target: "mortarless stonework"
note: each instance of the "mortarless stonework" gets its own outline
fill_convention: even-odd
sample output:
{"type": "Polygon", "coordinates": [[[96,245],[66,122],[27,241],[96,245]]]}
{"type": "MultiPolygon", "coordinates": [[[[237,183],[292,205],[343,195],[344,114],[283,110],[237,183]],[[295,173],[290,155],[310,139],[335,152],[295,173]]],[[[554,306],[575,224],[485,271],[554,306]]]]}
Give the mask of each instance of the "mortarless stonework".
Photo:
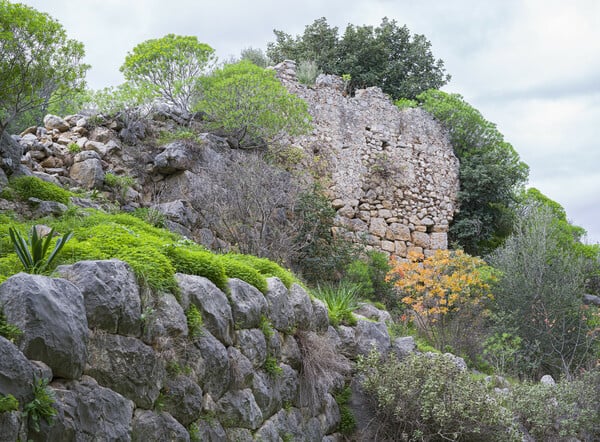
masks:
{"type": "Polygon", "coordinates": [[[422,252],[427,256],[437,249],[447,249],[447,230],[457,208],[457,196],[459,188],[459,164],[444,128],[421,108],[399,110],[379,88],[373,87],[357,91],[354,97],[345,96],[343,79],[329,75],[320,75],[311,88],[297,82],[294,62],[286,61],[274,67],[278,76],[287,89],[306,101],[313,119],[314,131],[309,135],[290,140],[314,158],[318,156],[326,160],[328,193],[337,212],[336,231],[357,242],[364,242],[374,248],[403,257],[411,250],[422,252]]]}

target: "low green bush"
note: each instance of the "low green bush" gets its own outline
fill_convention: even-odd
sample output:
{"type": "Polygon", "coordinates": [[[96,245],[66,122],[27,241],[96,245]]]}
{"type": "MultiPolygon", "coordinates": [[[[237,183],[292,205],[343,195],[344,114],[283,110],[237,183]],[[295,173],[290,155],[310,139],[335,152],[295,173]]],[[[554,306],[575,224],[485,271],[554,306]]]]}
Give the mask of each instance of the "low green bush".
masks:
{"type": "Polygon", "coordinates": [[[17,411],[19,406],[19,402],[13,395],[9,394],[6,395],[0,394],[0,413],[15,411],[17,411]]]}
{"type": "Polygon", "coordinates": [[[174,267],[176,272],[181,273],[206,277],[214,283],[219,288],[225,292],[227,289],[227,276],[221,258],[209,252],[200,250],[194,250],[175,245],[169,245],[163,248],[165,254],[169,257],[174,267]]]}
{"type": "Polygon", "coordinates": [[[2,336],[9,340],[9,341],[14,342],[22,335],[22,331],[16,326],[8,323],[2,307],[0,305],[0,336],[2,336]]]}
{"type": "Polygon", "coordinates": [[[43,420],[48,424],[52,425],[54,418],[57,414],[57,411],[55,407],[55,396],[53,391],[48,386],[48,381],[44,379],[35,379],[33,386],[34,399],[23,406],[23,414],[29,418],[29,423],[37,433],[40,431],[39,423],[43,420]]]}
{"type": "Polygon", "coordinates": [[[293,274],[276,263],[266,258],[260,258],[252,255],[234,254],[227,254],[226,256],[232,259],[237,260],[253,268],[266,277],[276,277],[280,279],[285,286],[289,289],[293,283],[297,281],[293,274]]]}
{"type": "Polygon", "coordinates": [[[484,381],[473,379],[466,370],[461,370],[451,358],[444,355],[424,354],[414,354],[400,361],[391,355],[386,359],[374,351],[366,357],[359,358],[358,368],[363,379],[362,384],[366,393],[373,397],[377,405],[376,416],[379,426],[379,434],[386,440],[412,440],[435,441],[454,440],[477,441],[520,441],[522,437],[517,429],[511,412],[502,403],[503,398],[490,391],[484,381]]]}
{"type": "Polygon", "coordinates": [[[271,376],[275,378],[281,376],[283,372],[283,370],[280,366],[278,360],[277,362],[277,358],[271,355],[267,357],[263,365],[264,370],[271,376]]]}
{"type": "Polygon", "coordinates": [[[21,176],[10,180],[9,185],[16,193],[21,200],[26,200],[32,197],[47,201],[53,201],[68,204],[70,200],[69,199],[72,193],[59,186],[42,180],[34,176],[21,176]]]}
{"type": "Polygon", "coordinates": [[[221,255],[219,258],[225,270],[227,277],[240,279],[252,285],[263,293],[266,293],[268,289],[268,284],[265,276],[260,273],[252,267],[239,260],[233,258],[228,255],[221,255]]]}
{"type": "Polygon", "coordinates": [[[358,308],[359,296],[361,288],[359,285],[353,284],[346,281],[341,281],[338,285],[330,284],[322,286],[317,286],[317,288],[311,291],[312,295],[321,300],[327,305],[330,321],[335,326],[342,324],[351,325],[355,324],[356,320],[352,312],[358,308]]]}

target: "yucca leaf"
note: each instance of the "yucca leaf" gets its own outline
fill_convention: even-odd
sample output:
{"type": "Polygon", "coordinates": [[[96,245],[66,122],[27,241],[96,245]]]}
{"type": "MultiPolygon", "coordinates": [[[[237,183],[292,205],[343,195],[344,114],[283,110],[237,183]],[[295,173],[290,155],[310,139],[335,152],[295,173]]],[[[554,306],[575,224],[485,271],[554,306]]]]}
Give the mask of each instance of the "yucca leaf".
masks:
{"type": "Polygon", "coordinates": [[[54,249],[50,255],[47,259],[44,266],[45,267],[49,266],[54,259],[68,241],[72,238],[73,234],[72,231],[70,231],[64,235],[60,238],[58,238],[55,246],[54,249]]]}
{"type": "Polygon", "coordinates": [[[26,271],[30,271],[34,266],[34,262],[29,250],[27,243],[23,238],[21,234],[15,229],[11,227],[9,230],[9,234],[15,250],[17,256],[23,265],[26,271]]]}

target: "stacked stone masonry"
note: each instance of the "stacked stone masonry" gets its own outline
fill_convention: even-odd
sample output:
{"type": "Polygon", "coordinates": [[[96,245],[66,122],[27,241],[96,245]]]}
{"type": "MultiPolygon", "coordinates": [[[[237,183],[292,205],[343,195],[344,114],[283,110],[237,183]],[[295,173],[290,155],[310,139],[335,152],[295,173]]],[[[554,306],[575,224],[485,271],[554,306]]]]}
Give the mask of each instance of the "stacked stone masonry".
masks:
{"type": "Polygon", "coordinates": [[[447,248],[447,235],[449,224],[457,210],[458,176],[458,162],[445,131],[428,113],[418,108],[399,110],[380,89],[375,87],[359,90],[351,97],[346,94],[343,80],[337,76],[319,75],[314,86],[301,85],[296,79],[295,62],[285,61],[275,67],[278,77],[288,90],[306,101],[313,119],[314,129],[311,134],[290,141],[297,146],[302,147],[307,154],[325,158],[329,175],[329,193],[337,213],[338,232],[353,240],[401,257],[413,250],[429,255],[435,250],[447,248]]]}

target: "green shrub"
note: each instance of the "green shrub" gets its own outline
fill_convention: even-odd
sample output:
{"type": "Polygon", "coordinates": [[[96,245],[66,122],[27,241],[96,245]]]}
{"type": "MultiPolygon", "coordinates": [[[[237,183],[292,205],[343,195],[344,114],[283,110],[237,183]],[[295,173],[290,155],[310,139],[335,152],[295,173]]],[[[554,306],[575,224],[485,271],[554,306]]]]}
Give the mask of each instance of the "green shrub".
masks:
{"type": "Polygon", "coordinates": [[[9,412],[18,410],[19,404],[18,400],[11,394],[6,395],[0,394],[0,413],[9,412]]]}
{"type": "Polygon", "coordinates": [[[221,259],[209,252],[198,250],[192,250],[187,248],[174,245],[170,245],[164,248],[164,252],[169,258],[174,267],[176,272],[191,275],[203,276],[209,279],[219,288],[225,292],[227,289],[227,275],[221,259]]]}
{"type": "Polygon", "coordinates": [[[406,98],[400,98],[394,102],[394,106],[395,105],[400,109],[414,108],[418,106],[418,102],[414,100],[406,98]]]}
{"type": "Polygon", "coordinates": [[[352,325],[356,323],[356,320],[352,313],[358,307],[359,295],[361,286],[344,281],[336,285],[328,284],[330,285],[319,286],[311,292],[315,297],[323,301],[326,305],[328,309],[330,321],[334,326],[342,324],[347,324],[352,325]]]}
{"type": "Polygon", "coordinates": [[[227,257],[241,262],[253,268],[266,277],[276,277],[280,279],[285,286],[289,289],[296,279],[291,272],[283,268],[276,263],[266,258],[260,258],[252,255],[234,254],[228,254],[227,257]]]}
{"type": "Polygon", "coordinates": [[[266,293],[268,289],[268,284],[265,277],[252,267],[239,260],[232,258],[227,255],[221,255],[219,258],[225,270],[227,277],[240,279],[255,287],[263,293],[266,293]]]}
{"type": "Polygon", "coordinates": [[[75,154],[80,152],[81,151],[81,147],[76,143],[74,142],[70,142],[67,147],[70,153],[75,154]]]}
{"type": "Polygon", "coordinates": [[[173,131],[161,131],[157,140],[157,145],[164,145],[175,141],[182,140],[187,140],[199,143],[200,141],[199,137],[193,131],[188,128],[181,127],[173,131]]]}
{"type": "Polygon", "coordinates": [[[352,392],[350,387],[345,387],[334,396],[335,400],[338,405],[340,413],[340,423],[339,430],[342,434],[346,436],[350,436],[354,432],[356,428],[356,419],[353,413],[348,404],[349,404],[352,392]]]}
{"type": "Polygon", "coordinates": [[[134,216],[151,225],[155,227],[162,228],[166,228],[166,218],[165,214],[158,210],[153,208],[139,208],[134,210],[133,215],[134,216]]]}
{"type": "Polygon", "coordinates": [[[598,399],[600,395],[600,370],[596,369],[573,381],[563,380],[554,385],[527,382],[514,386],[511,392],[510,400],[516,416],[524,427],[535,440],[600,440],[600,403],[598,399]]]}
{"type": "Polygon", "coordinates": [[[12,342],[16,340],[22,335],[22,331],[16,326],[8,323],[5,315],[1,306],[0,307],[0,335],[12,342]]]}
{"type": "Polygon", "coordinates": [[[368,252],[363,258],[352,261],[345,269],[345,279],[353,283],[361,286],[362,295],[370,299],[383,302],[386,307],[390,309],[396,307],[395,295],[392,281],[387,281],[386,277],[391,269],[389,262],[388,256],[382,252],[373,250],[368,252]]]}
{"type": "Polygon", "coordinates": [[[169,259],[155,248],[150,245],[143,244],[133,248],[125,248],[114,254],[114,258],[122,260],[126,262],[131,266],[139,280],[154,289],[162,290],[177,291],[177,284],[174,278],[175,270],[169,259]]]}
{"type": "Polygon", "coordinates": [[[260,327],[260,329],[263,333],[267,341],[271,340],[270,339],[274,334],[275,333],[272,325],[268,318],[266,316],[262,315],[260,319],[259,329],[260,327]]]}
{"type": "Polygon", "coordinates": [[[42,419],[48,424],[52,425],[54,417],[57,415],[57,411],[54,405],[56,400],[54,393],[48,386],[48,381],[45,379],[35,379],[33,386],[34,399],[26,404],[23,407],[24,416],[28,416],[30,424],[36,432],[40,431],[39,425],[42,419]]]}
{"type": "Polygon", "coordinates": [[[302,60],[298,65],[296,74],[298,80],[301,84],[308,85],[314,85],[317,77],[321,73],[315,61],[302,60]]]}
{"type": "Polygon", "coordinates": [[[360,374],[364,376],[362,383],[365,392],[374,398],[377,405],[377,418],[382,438],[393,440],[424,440],[431,441],[454,440],[516,441],[521,440],[513,422],[512,414],[502,404],[500,399],[490,392],[484,381],[472,379],[468,372],[460,369],[452,359],[443,355],[419,354],[411,355],[401,361],[392,356],[385,360],[374,350],[368,357],[360,357],[358,365],[360,374]]]}
{"type": "Polygon", "coordinates": [[[32,197],[42,200],[59,202],[65,204],[69,204],[69,199],[72,193],[57,185],[44,181],[39,178],[32,176],[22,176],[11,179],[9,186],[17,193],[19,199],[26,200],[32,197]]]}
{"type": "Polygon", "coordinates": [[[201,314],[197,307],[192,303],[186,312],[187,323],[190,337],[195,338],[201,337],[203,333],[203,328],[204,322],[201,314]]]}
{"type": "Polygon", "coordinates": [[[280,366],[275,356],[268,356],[265,361],[263,365],[263,367],[268,374],[273,377],[278,377],[282,375],[283,371],[283,370],[280,366]]]}

